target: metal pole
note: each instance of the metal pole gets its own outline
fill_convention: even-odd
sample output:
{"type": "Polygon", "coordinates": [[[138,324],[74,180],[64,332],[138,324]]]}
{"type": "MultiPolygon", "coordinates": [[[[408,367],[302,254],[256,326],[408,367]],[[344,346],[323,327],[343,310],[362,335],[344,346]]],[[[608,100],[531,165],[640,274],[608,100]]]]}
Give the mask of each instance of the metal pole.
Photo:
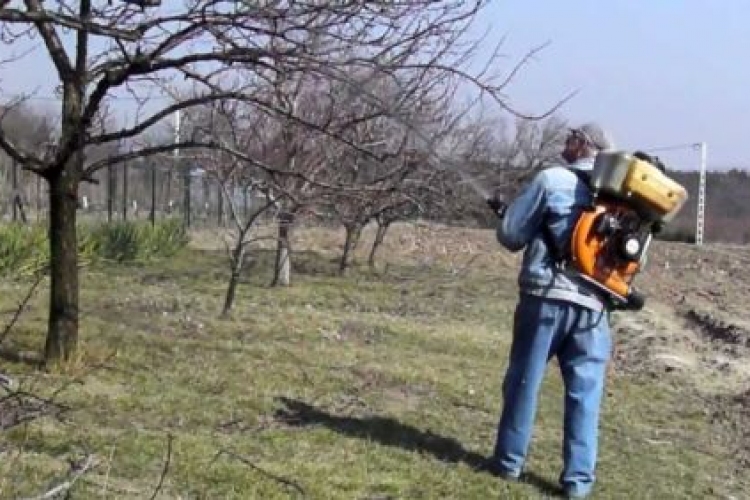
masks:
{"type": "Polygon", "coordinates": [[[151,201],[150,220],[153,227],[155,225],[156,211],[156,162],[152,161],[151,164],[151,201]]]}
{"type": "Polygon", "coordinates": [[[700,147],[700,170],[699,189],[697,205],[696,238],[696,245],[700,246],[703,245],[704,235],[705,213],[705,206],[706,174],[707,152],[707,146],[705,142],[701,142],[698,146],[700,147]]]}
{"type": "Polygon", "coordinates": [[[115,188],[116,190],[115,181],[116,183],[115,177],[114,166],[111,164],[107,166],[107,180],[108,178],[107,187],[107,222],[111,223],[113,218],[114,206],[115,188]]]}
{"type": "Polygon", "coordinates": [[[37,220],[38,223],[41,219],[42,203],[42,192],[41,183],[42,177],[37,175],[36,178],[36,198],[37,220]]]}
{"type": "Polygon", "coordinates": [[[17,162],[14,158],[12,161],[12,169],[11,173],[12,177],[12,194],[11,198],[12,202],[12,218],[13,222],[16,222],[18,218],[18,202],[19,198],[18,175],[18,166],[17,162]]]}
{"type": "Polygon", "coordinates": [[[128,163],[129,162],[125,161],[122,167],[123,171],[123,175],[122,206],[122,220],[125,221],[127,220],[128,204],[128,163]]]}
{"type": "Polygon", "coordinates": [[[184,171],[184,220],[186,227],[190,228],[191,220],[191,186],[190,165],[183,165],[184,171]]]}
{"type": "MultiPolygon", "coordinates": [[[[189,165],[181,165],[179,161],[180,157],[179,147],[175,147],[173,154],[175,162],[180,167],[185,169],[183,177],[183,216],[186,227],[190,227],[191,209],[190,202],[191,195],[190,190],[191,186],[190,167],[189,165]]],[[[175,113],[175,128],[174,143],[178,145],[181,139],[180,133],[181,131],[181,113],[179,109],[175,113]]]]}
{"type": "Polygon", "coordinates": [[[223,203],[224,201],[223,196],[223,192],[220,180],[217,184],[217,204],[218,202],[217,210],[218,214],[217,218],[217,222],[219,227],[223,226],[224,214],[224,210],[223,203]]]}

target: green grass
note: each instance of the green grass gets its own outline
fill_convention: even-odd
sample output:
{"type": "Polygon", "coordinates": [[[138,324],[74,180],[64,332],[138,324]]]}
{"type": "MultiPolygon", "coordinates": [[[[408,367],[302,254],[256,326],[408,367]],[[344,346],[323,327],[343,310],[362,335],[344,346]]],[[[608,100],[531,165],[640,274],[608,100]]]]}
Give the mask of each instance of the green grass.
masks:
{"type": "MultiPolygon", "coordinates": [[[[227,272],[224,255],[186,250],[168,261],[110,266],[94,264],[82,273],[81,357],[46,374],[23,364],[2,363],[0,371],[13,374],[28,391],[47,396],[64,387],[55,398],[69,409],[60,418],[44,417],[0,433],[0,498],[38,495],[66,477],[71,461],[93,454],[99,464],[73,484],[72,498],[150,498],[164,471],[169,442],[172,450],[159,498],[311,498],[374,499],[397,498],[540,498],[559,475],[562,401],[559,377],[552,362],[543,389],[526,484],[509,484],[472,468],[491,451],[500,404],[500,386],[507,355],[515,291],[514,274],[489,268],[457,277],[440,268],[391,267],[386,276],[356,269],[346,278],[335,277],[331,258],[302,253],[293,287],[286,289],[268,288],[268,255],[263,255],[248,269],[231,318],[218,319],[227,272]]],[[[741,477],[732,478],[733,461],[722,449],[700,401],[690,396],[678,381],[638,379],[615,375],[610,380],[602,422],[599,476],[595,498],[708,498],[750,491],[741,477]]],[[[46,291],[41,289],[2,346],[10,349],[31,350],[43,347],[46,291]]],[[[7,280],[2,283],[0,310],[9,318],[28,283],[7,280]]]]}

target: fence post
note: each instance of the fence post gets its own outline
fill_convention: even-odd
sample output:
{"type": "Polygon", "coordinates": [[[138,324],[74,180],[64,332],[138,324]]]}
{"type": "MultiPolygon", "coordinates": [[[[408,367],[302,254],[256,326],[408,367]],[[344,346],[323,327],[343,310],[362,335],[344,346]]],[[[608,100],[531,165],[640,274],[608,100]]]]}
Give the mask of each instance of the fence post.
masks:
{"type": "Polygon", "coordinates": [[[217,194],[218,198],[217,203],[218,204],[217,209],[218,217],[217,215],[218,226],[221,227],[223,226],[224,218],[224,202],[222,186],[221,181],[217,181],[217,194]]]}
{"type": "Polygon", "coordinates": [[[108,223],[112,222],[114,206],[115,186],[116,182],[114,172],[114,168],[112,164],[107,166],[108,177],[107,188],[107,219],[108,223]]]}
{"type": "Polygon", "coordinates": [[[190,169],[189,164],[185,165],[181,165],[184,170],[184,209],[183,207],[185,224],[189,229],[191,222],[191,182],[190,169]]]}
{"type": "Polygon", "coordinates": [[[42,201],[41,176],[37,175],[36,178],[36,204],[37,218],[37,222],[41,222],[42,201]]]}
{"type": "Polygon", "coordinates": [[[122,166],[123,172],[123,179],[122,202],[122,217],[123,221],[127,221],[128,203],[128,161],[124,161],[122,166]]]}
{"type": "Polygon", "coordinates": [[[151,206],[150,215],[149,215],[152,226],[155,226],[156,204],[156,162],[152,161],[151,164],[151,206]]]}
{"type": "Polygon", "coordinates": [[[12,168],[11,172],[12,182],[12,221],[16,223],[18,216],[17,210],[18,200],[18,166],[17,162],[14,158],[11,163],[12,168]]]}

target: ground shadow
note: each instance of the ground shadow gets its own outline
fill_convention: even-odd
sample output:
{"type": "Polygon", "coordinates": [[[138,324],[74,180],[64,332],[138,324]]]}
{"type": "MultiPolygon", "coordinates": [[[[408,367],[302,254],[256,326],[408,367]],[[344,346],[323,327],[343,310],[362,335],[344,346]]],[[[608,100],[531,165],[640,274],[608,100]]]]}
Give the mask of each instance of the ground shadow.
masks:
{"type": "MultiPolygon", "coordinates": [[[[488,466],[487,457],[466,449],[456,439],[439,435],[428,430],[422,430],[389,417],[377,416],[365,416],[361,417],[336,415],[302,401],[284,397],[276,398],[284,406],[277,410],[275,418],[287,425],[301,427],[311,425],[319,425],[344,435],[374,441],[384,445],[396,447],[415,452],[430,454],[442,461],[453,463],[463,463],[478,471],[492,473],[488,466]]],[[[528,470],[524,475],[521,481],[536,488],[545,495],[558,495],[560,491],[558,485],[528,470]]]]}
{"type": "Polygon", "coordinates": [[[31,366],[38,369],[44,367],[44,358],[41,353],[30,350],[24,350],[17,348],[11,348],[3,346],[4,347],[0,347],[0,359],[15,363],[24,364],[31,366]]]}

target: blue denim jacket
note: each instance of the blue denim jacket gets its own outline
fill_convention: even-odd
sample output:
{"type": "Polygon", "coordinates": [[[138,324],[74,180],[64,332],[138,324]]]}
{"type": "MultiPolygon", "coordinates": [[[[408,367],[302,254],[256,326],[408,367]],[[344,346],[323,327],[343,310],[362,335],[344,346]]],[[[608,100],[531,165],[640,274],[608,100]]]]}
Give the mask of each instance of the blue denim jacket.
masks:
{"type": "Polygon", "coordinates": [[[591,202],[591,195],[589,189],[570,168],[590,171],[593,167],[594,159],[588,157],[568,166],[553,166],[541,171],[509,206],[497,229],[497,240],[510,251],[515,252],[525,249],[518,281],[521,292],[542,297],[567,301],[598,311],[604,309],[604,302],[593,286],[570,271],[565,271],[555,264],[554,249],[548,249],[542,230],[543,225],[547,225],[557,248],[567,250],[577,219],[583,208],[591,202]]]}

